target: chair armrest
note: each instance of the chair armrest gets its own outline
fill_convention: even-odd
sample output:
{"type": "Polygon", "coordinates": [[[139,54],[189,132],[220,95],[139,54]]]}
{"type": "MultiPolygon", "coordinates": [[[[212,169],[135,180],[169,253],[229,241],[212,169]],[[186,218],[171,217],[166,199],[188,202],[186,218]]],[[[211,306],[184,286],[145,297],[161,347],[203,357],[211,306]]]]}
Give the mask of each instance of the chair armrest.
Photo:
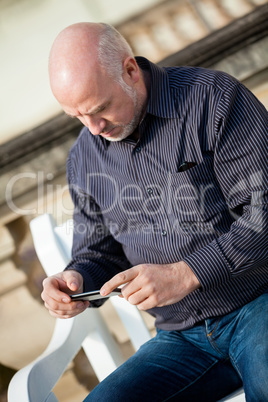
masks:
{"type": "Polygon", "coordinates": [[[123,358],[118,346],[109,332],[99,312],[93,309],[89,309],[74,318],[65,320],[61,319],[57,319],[52,338],[46,350],[33,362],[16,373],[9,384],[8,395],[9,402],[25,401],[34,402],[43,402],[47,400],[55,400],[53,393],[51,391],[67,367],[84,343],[87,355],[94,369],[97,376],[100,381],[123,362],[123,358]],[[97,361],[101,362],[106,361],[105,365],[96,364],[96,355],[98,356],[97,361]],[[103,338],[105,336],[105,343],[103,338]]]}
{"type": "Polygon", "coordinates": [[[54,386],[78,350],[79,350],[80,344],[79,340],[70,343],[70,339],[74,328],[75,319],[65,320],[56,319],[56,323],[52,338],[47,348],[36,360],[17,372],[10,382],[8,392],[8,398],[9,402],[16,402],[17,400],[42,402],[46,400],[54,386]],[[41,377],[43,381],[39,381],[41,377]]]}
{"type": "Polygon", "coordinates": [[[132,305],[124,299],[117,296],[113,296],[110,300],[112,304],[117,312],[128,333],[130,339],[133,346],[136,351],[140,348],[140,346],[152,338],[149,330],[140,313],[136,306],[132,305]]]}
{"type": "Polygon", "coordinates": [[[219,401],[220,402],[244,402],[246,401],[244,392],[243,388],[240,388],[240,389],[236,391],[224,398],[219,401]]]}

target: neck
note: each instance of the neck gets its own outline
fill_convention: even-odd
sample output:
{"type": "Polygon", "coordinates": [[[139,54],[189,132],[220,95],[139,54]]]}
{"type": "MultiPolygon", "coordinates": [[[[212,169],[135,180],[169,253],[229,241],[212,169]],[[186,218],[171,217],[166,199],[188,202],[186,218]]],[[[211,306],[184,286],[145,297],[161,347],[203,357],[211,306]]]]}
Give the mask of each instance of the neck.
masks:
{"type": "Polygon", "coordinates": [[[151,80],[150,72],[147,70],[141,70],[142,74],[144,87],[143,96],[143,103],[142,101],[143,106],[141,116],[140,123],[138,124],[141,124],[146,114],[147,106],[148,106],[150,90],[151,80]]]}

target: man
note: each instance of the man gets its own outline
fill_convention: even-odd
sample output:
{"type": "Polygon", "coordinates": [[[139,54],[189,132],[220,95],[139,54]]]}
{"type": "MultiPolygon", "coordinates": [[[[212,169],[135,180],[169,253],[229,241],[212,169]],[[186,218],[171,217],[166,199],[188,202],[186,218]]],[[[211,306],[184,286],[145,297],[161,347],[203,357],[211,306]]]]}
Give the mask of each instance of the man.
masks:
{"type": "MultiPolygon", "coordinates": [[[[143,58],[135,58],[129,46],[116,30],[105,24],[81,23],[66,28],[55,40],[50,55],[49,72],[52,91],[65,113],[80,120],[85,126],[70,152],[67,164],[67,175],[74,206],[74,234],[73,257],[65,271],[45,280],[42,297],[51,314],[56,317],[68,318],[80,313],[89,306],[89,302],[71,302],[69,294],[101,288],[101,293],[106,296],[115,288],[122,285],[122,296],[141,310],[146,310],[156,318],[157,336],[142,346],[140,350],[92,391],[86,400],[107,401],[215,401],[243,385],[248,401],[268,401],[268,350],[267,339],[268,317],[267,192],[267,111],[241,83],[226,74],[199,68],[183,67],[162,69],[143,58]]],[[[102,304],[98,300],[93,306],[102,304]]]]}

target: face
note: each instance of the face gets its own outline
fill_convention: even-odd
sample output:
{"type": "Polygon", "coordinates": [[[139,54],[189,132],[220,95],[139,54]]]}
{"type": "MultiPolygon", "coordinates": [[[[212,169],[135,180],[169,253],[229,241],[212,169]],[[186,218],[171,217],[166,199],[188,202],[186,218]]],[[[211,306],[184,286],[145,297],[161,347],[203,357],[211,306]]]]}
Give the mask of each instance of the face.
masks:
{"type": "Polygon", "coordinates": [[[96,77],[96,79],[91,81],[90,87],[86,91],[83,89],[84,94],[80,92],[79,96],[76,100],[72,95],[69,102],[64,101],[61,105],[64,111],[72,117],[77,117],[90,131],[94,135],[100,135],[110,141],[120,141],[130,136],[138,125],[141,119],[143,111],[143,104],[138,98],[138,94],[134,87],[127,94],[121,85],[113,81],[110,77],[101,75],[102,77],[96,77]]]}

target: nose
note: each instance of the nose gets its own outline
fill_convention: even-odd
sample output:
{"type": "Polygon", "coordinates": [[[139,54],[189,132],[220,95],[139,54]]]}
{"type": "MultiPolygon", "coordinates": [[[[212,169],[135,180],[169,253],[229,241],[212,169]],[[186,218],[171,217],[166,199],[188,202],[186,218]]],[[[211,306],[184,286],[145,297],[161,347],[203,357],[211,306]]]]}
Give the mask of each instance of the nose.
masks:
{"type": "Polygon", "coordinates": [[[84,115],[83,118],[83,123],[90,131],[93,135],[100,135],[101,133],[104,129],[106,125],[106,123],[104,119],[95,117],[94,116],[84,115]]]}

